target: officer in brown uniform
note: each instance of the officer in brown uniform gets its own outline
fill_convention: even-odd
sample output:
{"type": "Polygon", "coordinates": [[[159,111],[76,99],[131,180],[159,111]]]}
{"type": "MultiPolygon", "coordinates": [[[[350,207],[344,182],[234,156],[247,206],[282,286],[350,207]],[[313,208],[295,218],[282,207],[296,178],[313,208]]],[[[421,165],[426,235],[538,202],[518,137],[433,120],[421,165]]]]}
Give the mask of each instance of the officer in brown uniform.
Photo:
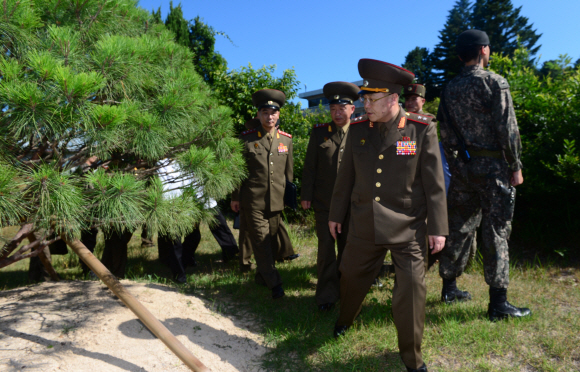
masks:
{"type": "Polygon", "coordinates": [[[398,66],[371,59],[360,59],[358,66],[360,75],[364,79],[361,93],[368,119],[360,122],[351,123],[344,153],[337,177],[332,199],[329,217],[329,227],[333,236],[341,232],[349,207],[351,215],[347,242],[340,267],[340,314],[334,329],[335,337],[342,335],[353,323],[360,310],[364,298],[381,267],[386,253],[390,249],[396,275],[396,282],[393,290],[392,307],[394,322],[398,332],[398,341],[401,357],[408,371],[428,371],[422,359],[421,346],[424,326],[426,289],[424,277],[425,273],[426,237],[428,235],[429,247],[435,252],[442,250],[448,232],[445,190],[442,167],[435,124],[430,118],[406,112],[397,105],[402,86],[412,82],[414,74],[398,66]]]}
{"type": "Polygon", "coordinates": [[[429,113],[423,112],[423,107],[426,101],[425,97],[426,89],[424,85],[420,84],[408,84],[403,89],[403,96],[405,100],[404,106],[406,111],[411,113],[415,113],[421,115],[429,116],[435,119],[435,115],[429,113]]]}
{"type": "MultiPolygon", "coordinates": [[[[318,280],[316,288],[316,300],[319,310],[330,310],[340,297],[339,284],[339,267],[348,232],[346,227],[337,237],[338,257],[335,248],[335,241],[328,228],[328,216],[332,194],[338,170],[344,150],[350,124],[350,118],[355,109],[354,101],[358,99],[359,88],[354,84],[346,82],[333,82],[326,84],[323,88],[323,92],[329,103],[332,121],[328,123],[316,124],[312,130],[304,164],[302,179],[301,204],[303,209],[308,209],[312,206],[315,210],[316,230],[318,241],[317,268],[318,280]]],[[[348,224],[348,212],[344,225],[348,224]]]]}
{"type": "Polygon", "coordinates": [[[285,103],[285,96],[283,92],[272,89],[264,89],[253,93],[252,98],[253,103],[258,109],[258,114],[261,124],[258,128],[242,132],[239,138],[243,141],[244,155],[248,169],[248,177],[232,195],[231,207],[234,212],[243,211],[241,215],[245,220],[247,232],[253,248],[257,266],[256,280],[265,283],[272,291],[272,297],[276,299],[284,296],[281,277],[275,267],[275,260],[277,252],[277,246],[276,241],[279,227],[282,223],[281,214],[284,207],[284,194],[286,181],[293,181],[293,155],[291,135],[276,128],[281,106],[285,103]]]}
{"type": "MultiPolygon", "coordinates": [[[[246,225],[244,217],[241,215],[243,211],[240,211],[239,240],[239,251],[240,249],[239,259],[240,271],[246,272],[256,268],[251,262],[251,257],[253,252],[251,242],[247,233],[246,225]]],[[[301,256],[295,252],[285,226],[282,223],[279,227],[277,238],[276,240],[278,249],[276,259],[278,262],[291,261],[301,256]]],[[[252,130],[258,128],[261,124],[259,118],[253,118],[245,123],[246,130],[252,130]]]]}

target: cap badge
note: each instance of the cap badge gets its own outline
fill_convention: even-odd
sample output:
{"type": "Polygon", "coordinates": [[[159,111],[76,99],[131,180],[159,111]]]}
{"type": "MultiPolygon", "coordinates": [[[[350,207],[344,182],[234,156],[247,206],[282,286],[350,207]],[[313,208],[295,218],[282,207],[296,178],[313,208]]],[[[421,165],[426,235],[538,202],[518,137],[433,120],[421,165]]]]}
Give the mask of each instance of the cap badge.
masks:
{"type": "Polygon", "coordinates": [[[270,105],[274,104],[273,103],[273,101],[268,101],[267,103],[270,105]]]}
{"type": "Polygon", "coordinates": [[[365,80],[363,82],[363,86],[366,87],[367,87],[369,83],[367,82],[369,81],[365,80]]]}
{"type": "Polygon", "coordinates": [[[409,89],[407,90],[412,91],[413,88],[411,86],[407,88],[409,89]]]}
{"type": "Polygon", "coordinates": [[[360,143],[361,145],[365,145],[366,141],[364,138],[362,139],[361,139],[360,143]]]}
{"type": "Polygon", "coordinates": [[[336,100],[338,100],[340,98],[339,95],[335,95],[334,98],[336,100]]]}

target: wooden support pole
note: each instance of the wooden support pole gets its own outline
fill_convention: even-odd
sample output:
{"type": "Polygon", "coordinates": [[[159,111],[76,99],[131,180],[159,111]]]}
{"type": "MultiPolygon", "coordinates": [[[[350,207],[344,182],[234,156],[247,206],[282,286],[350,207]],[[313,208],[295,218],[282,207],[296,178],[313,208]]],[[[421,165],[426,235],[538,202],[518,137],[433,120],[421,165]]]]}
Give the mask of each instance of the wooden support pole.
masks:
{"type": "Polygon", "coordinates": [[[146,309],[137,299],[126,290],[112,273],[78,240],[70,241],[65,236],[61,236],[66,243],[109,288],[147,327],[160,340],[193,371],[198,372],[209,372],[210,370],[187,349],[169,330],[146,309]]]}

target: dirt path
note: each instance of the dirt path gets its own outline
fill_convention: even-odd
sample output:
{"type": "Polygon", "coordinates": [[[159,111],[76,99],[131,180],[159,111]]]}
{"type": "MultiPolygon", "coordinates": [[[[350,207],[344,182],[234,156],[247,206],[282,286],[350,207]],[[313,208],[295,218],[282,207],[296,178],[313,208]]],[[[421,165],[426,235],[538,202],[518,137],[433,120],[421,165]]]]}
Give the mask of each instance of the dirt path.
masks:
{"type": "MultiPolygon", "coordinates": [[[[58,283],[46,283],[0,292],[0,371],[108,371],[188,371],[181,361],[137,320],[134,314],[101,283],[94,281],[66,281],[58,283]]],[[[241,371],[261,371],[259,364],[260,358],[267,350],[261,337],[248,329],[257,329],[248,316],[240,313],[237,317],[225,317],[210,310],[210,306],[201,299],[190,295],[181,294],[174,289],[162,285],[137,283],[124,280],[123,285],[147,307],[189,350],[214,372],[241,371]]]]}

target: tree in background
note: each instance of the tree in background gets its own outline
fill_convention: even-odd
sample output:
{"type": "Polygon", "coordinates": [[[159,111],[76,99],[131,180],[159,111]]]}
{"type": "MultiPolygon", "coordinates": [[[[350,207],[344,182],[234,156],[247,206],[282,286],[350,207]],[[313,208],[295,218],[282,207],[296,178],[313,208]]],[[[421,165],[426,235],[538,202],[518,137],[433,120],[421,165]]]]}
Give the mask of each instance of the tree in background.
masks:
{"type": "Polygon", "coordinates": [[[578,148],[580,141],[580,67],[572,67],[572,59],[564,55],[550,65],[552,70],[560,69],[558,73],[542,76],[537,74],[537,65],[530,65],[531,53],[525,49],[515,49],[513,57],[495,54],[490,67],[507,79],[510,84],[516,114],[522,138],[524,183],[518,189],[518,215],[513,221],[519,227],[513,231],[529,242],[547,247],[551,251],[555,245],[559,244],[570,247],[577,246],[577,232],[580,228],[580,221],[577,217],[577,212],[580,208],[580,197],[578,193],[578,182],[580,182],[580,152],[578,148]]]}
{"type": "Polygon", "coordinates": [[[519,15],[522,7],[514,8],[510,0],[476,0],[473,6],[470,18],[470,27],[484,31],[488,34],[493,52],[509,56],[513,56],[517,48],[522,47],[526,48],[531,56],[535,55],[541,46],[536,44],[541,35],[532,29],[533,24],[528,24],[529,19],[519,15]]]}
{"type": "Polygon", "coordinates": [[[436,97],[438,97],[438,91],[435,86],[436,82],[435,76],[433,74],[433,66],[432,57],[427,48],[416,47],[416,48],[409,52],[405,58],[405,63],[401,66],[415,74],[415,82],[423,85],[427,88],[426,97],[427,101],[431,101],[436,97]]]}
{"type": "MultiPolygon", "coordinates": [[[[222,32],[218,32],[212,27],[204,23],[198,15],[194,20],[188,21],[184,19],[181,3],[176,7],[172,7],[174,2],[170,1],[170,11],[165,21],[165,26],[175,34],[175,41],[179,44],[188,47],[193,53],[193,61],[195,68],[198,73],[208,84],[213,85],[216,76],[227,70],[227,62],[215,48],[215,35],[222,35],[231,41],[227,35],[222,32]]],[[[161,21],[160,7],[157,11],[153,11],[153,19],[159,22],[161,21]]]]}
{"type": "Polygon", "coordinates": [[[132,231],[146,224],[150,234],[181,236],[192,230],[195,222],[211,220],[212,211],[206,211],[197,193],[203,187],[205,197],[222,198],[238,185],[245,173],[240,144],[235,138],[230,109],[219,104],[192,64],[193,55],[189,49],[174,43],[174,35],[131,0],[109,2],[86,0],[81,3],[21,0],[7,3],[8,10],[0,19],[0,135],[0,226],[22,225],[18,238],[7,243],[0,252],[0,267],[38,254],[51,240],[79,235],[79,231],[96,226],[105,231],[132,231]],[[183,172],[170,174],[177,181],[187,181],[182,198],[163,198],[163,188],[156,176],[167,163],[177,163],[183,172]],[[32,239],[33,232],[40,232],[43,238],[9,256],[24,238],[32,239]]]}

